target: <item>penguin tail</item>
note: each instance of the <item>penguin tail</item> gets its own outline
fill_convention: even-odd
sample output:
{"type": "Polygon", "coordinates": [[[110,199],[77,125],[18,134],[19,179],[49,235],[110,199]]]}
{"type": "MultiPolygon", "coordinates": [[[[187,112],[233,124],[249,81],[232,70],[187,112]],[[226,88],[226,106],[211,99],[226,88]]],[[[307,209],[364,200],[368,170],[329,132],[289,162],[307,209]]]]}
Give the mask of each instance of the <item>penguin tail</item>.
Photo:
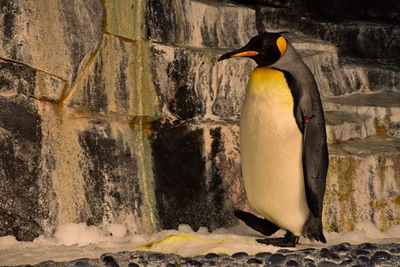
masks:
{"type": "Polygon", "coordinates": [[[326,243],[326,239],[323,233],[323,230],[321,218],[317,218],[315,217],[311,214],[307,221],[306,222],[303,228],[302,235],[307,238],[311,239],[309,240],[314,240],[322,242],[322,243],[326,243]]]}

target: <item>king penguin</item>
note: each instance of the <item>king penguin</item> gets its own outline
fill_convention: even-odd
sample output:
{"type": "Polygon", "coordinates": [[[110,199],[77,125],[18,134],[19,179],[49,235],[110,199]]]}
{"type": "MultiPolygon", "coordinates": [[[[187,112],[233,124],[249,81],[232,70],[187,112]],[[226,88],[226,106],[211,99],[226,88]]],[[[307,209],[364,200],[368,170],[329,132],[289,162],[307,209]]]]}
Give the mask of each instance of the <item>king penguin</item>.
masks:
{"type": "Polygon", "coordinates": [[[222,55],[218,60],[240,57],[252,58],[258,65],[251,74],[247,86],[240,119],[240,149],[242,173],[247,197],[250,204],[264,219],[247,212],[236,209],[235,215],[249,226],[267,236],[281,229],[287,230],[285,236],[280,238],[257,239],[258,242],[275,246],[294,247],[298,242],[300,236],[326,243],[322,227],[322,212],[328,164],[328,154],[326,138],[325,122],[321,100],[314,76],[282,33],[263,33],[254,37],[242,48],[222,55]]]}

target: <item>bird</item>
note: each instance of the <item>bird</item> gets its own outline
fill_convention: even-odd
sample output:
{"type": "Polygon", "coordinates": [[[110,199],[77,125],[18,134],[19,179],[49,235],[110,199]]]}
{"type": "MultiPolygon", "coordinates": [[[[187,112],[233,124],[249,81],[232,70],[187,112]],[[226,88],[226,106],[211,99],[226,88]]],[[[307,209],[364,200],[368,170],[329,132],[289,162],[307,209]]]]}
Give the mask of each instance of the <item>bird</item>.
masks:
{"type": "Polygon", "coordinates": [[[300,236],[325,243],[326,239],[323,233],[322,214],[327,172],[329,163],[324,114],[321,100],[316,81],[312,73],[283,33],[265,32],[253,37],[244,47],[219,56],[218,61],[241,57],[253,59],[257,64],[249,78],[240,116],[240,146],[241,166],[245,190],[248,201],[255,211],[265,218],[261,218],[243,210],[235,210],[233,214],[247,225],[265,236],[270,236],[280,229],[286,230],[284,237],[255,239],[260,243],[282,247],[295,247],[299,240],[300,236]]]}

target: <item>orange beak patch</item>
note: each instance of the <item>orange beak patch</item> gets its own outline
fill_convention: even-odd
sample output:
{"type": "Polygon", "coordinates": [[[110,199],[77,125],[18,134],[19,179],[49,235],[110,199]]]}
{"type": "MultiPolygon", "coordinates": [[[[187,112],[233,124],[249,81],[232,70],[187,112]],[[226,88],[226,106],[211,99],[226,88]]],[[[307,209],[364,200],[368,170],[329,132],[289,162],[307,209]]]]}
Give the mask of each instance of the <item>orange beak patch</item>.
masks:
{"type": "Polygon", "coordinates": [[[237,54],[232,55],[231,57],[236,57],[251,56],[255,56],[259,54],[257,51],[244,51],[246,52],[242,52],[237,54]]]}

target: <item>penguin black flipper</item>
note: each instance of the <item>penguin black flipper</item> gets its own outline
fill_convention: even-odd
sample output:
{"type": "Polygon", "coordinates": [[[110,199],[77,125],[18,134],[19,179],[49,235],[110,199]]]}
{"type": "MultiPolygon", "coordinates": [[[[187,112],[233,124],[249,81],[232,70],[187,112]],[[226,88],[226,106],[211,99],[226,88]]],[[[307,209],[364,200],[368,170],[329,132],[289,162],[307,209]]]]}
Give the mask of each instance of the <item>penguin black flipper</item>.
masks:
{"type": "Polygon", "coordinates": [[[261,233],[266,236],[269,236],[273,234],[280,229],[280,228],[271,222],[266,219],[262,219],[248,212],[247,212],[240,210],[235,210],[234,213],[235,216],[242,221],[248,226],[256,231],[261,233]]]}
{"type": "Polygon", "coordinates": [[[306,235],[319,241],[326,242],[322,232],[322,224],[321,220],[322,216],[323,200],[326,184],[326,177],[329,160],[326,139],[325,120],[321,101],[318,89],[315,80],[310,71],[308,71],[310,83],[305,86],[299,82],[288,72],[284,71],[285,77],[294,99],[294,115],[297,124],[303,135],[303,152],[302,157],[304,178],[307,203],[313,216],[307,222],[305,226],[305,231],[312,231],[312,233],[305,233],[306,235]]]}

